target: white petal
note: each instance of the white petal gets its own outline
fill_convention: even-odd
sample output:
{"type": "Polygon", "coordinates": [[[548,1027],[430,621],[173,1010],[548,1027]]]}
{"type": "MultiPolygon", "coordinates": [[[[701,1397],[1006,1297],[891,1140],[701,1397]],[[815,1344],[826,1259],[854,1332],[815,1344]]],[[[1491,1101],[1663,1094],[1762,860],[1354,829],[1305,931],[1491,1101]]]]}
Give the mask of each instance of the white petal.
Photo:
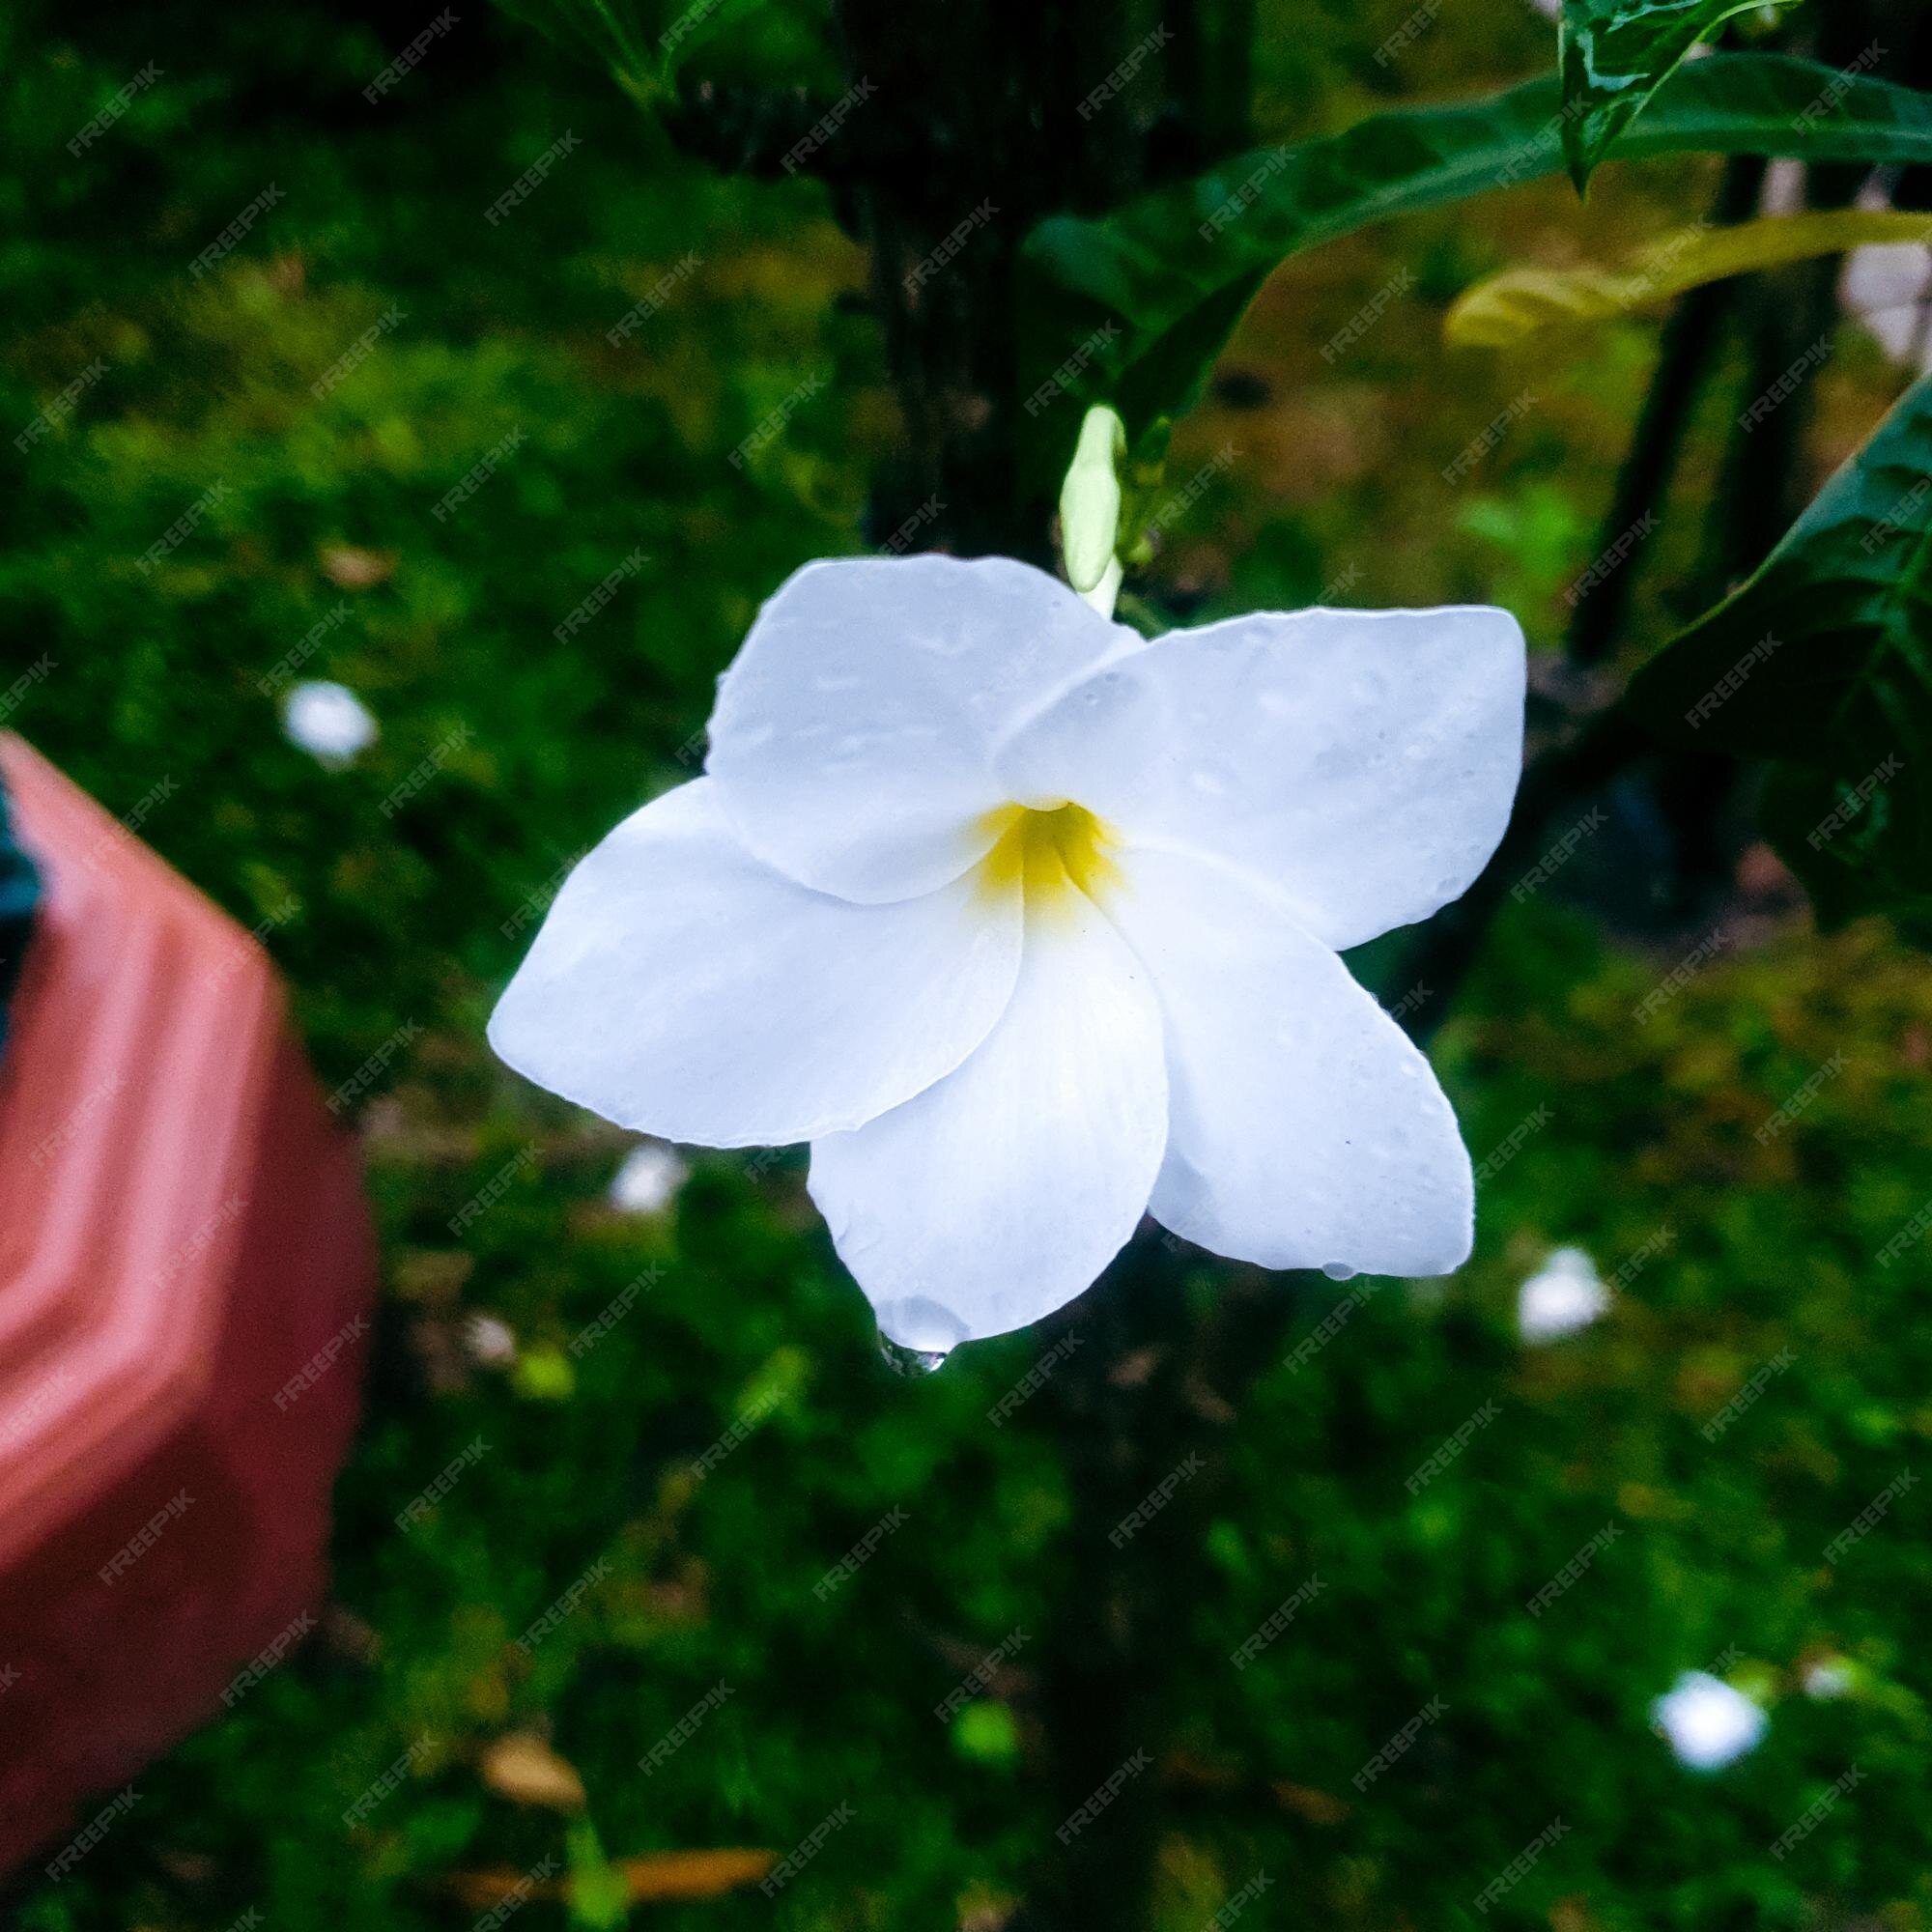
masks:
{"type": "Polygon", "coordinates": [[[1472,1240],[1473,1174],[1451,1109],[1425,1059],[1329,950],[1300,931],[1281,903],[1231,868],[1174,854],[1129,849],[1119,860],[1123,883],[1104,903],[1152,974],[1165,1026],[1171,1096],[1169,1151],[1151,1198],[1151,1211],[1168,1229],[1215,1253],[1273,1267],[1422,1275],[1449,1272],[1466,1259],[1472,1240]]]}
{"type": "Polygon", "coordinates": [[[711,724],[708,768],[747,846],[781,871],[818,889],[867,902],[905,897],[952,880],[987,851],[993,834],[977,821],[1007,800],[993,770],[995,749],[1011,728],[1110,655],[1140,647],[1136,635],[1102,618],[1057,580],[1015,560],[923,556],[819,561],[797,572],[767,603],[722,684],[711,724]]]}
{"type": "Polygon", "coordinates": [[[1030,912],[1020,977],[1010,1004],[984,1044],[949,1078],[856,1132],[827,1137],[813,1144],[809,1184],[841,1257],[874,1304],[883,1332],[911,1349],[932,1351],[1034,1322],[1085,1291],[1132,1234],[1147,1206],[1165,1142],[1166,1099],[1158,1013],[1144,971],[1113,928],[1081,897],[1030,912]]]}
{"type": "Polygon", "coordinates": [[[1413,611],[1263,613],[1167,637],[1085,681],[1011,740],[1000,763],[1014,796],[1065,796],[1140,839],[1225,858],[1273,884],[1289,898],[1304,930],[1338,951],[1425,917],[1467,889],[1501,838],[1520,771],[1525,674],[1522,634],[1509,613],[1483,606],[1413,611]]]}
{"type": "Polygon", "coordinates": [[[668,1139],[715,1146],[781,1145],[858,1125],[913,1095],[957,1065],[982,1040],[1008,1002],[1017,970],[1021,923],[1017,890],[994,894],[977,878],[895,906],[862,907],[801,888],[753,858],[737,841],[708,780],[668,792],[620,824],[573,870],[489,1024],[497,1054],[532,1080],[624,1125],[668,1139]]]}

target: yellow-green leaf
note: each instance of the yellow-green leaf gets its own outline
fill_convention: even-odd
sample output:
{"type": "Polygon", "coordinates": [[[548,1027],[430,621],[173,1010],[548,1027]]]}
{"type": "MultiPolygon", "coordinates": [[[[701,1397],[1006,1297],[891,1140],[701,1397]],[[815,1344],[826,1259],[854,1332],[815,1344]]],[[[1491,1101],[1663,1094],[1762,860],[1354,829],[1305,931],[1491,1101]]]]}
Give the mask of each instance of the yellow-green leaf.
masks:
{"type": "Polygon", "coordinates": [[[1723,228],[1698,224],[1662,237],[1618,270],[1591,264],[1569,270],[1523,268],[1505,270],[1471,286],[1454,302],[1444,322],[1445,337],[1456,346],[1512,347],[1544,328],[1593,323],[1667,300],[1690,289],[1742,274],[1876,243],[1932,243],[1932,217],[1923,213],[1833,211],[1759,219],[1723,228]]]}

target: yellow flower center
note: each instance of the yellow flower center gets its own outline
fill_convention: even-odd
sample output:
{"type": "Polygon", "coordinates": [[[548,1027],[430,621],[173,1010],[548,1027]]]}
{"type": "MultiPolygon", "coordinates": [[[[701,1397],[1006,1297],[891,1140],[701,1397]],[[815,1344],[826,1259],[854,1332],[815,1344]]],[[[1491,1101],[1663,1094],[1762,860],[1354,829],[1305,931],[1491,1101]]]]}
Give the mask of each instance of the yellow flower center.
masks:
{"type": "Polygon", "coordinates": [[[1008,804],[987,814],[981,824],[993,833],[994,844],[980,867],[982,885],[990,892],[1002,892],[1016,885],[1023,890],[1029,914],[1069,903],[1074,893],[1094,900],[1119,878],[1112,853],[1118,841],[1105,822],[1080,805],[1064,803],[1043,810],[1008,804]]]}

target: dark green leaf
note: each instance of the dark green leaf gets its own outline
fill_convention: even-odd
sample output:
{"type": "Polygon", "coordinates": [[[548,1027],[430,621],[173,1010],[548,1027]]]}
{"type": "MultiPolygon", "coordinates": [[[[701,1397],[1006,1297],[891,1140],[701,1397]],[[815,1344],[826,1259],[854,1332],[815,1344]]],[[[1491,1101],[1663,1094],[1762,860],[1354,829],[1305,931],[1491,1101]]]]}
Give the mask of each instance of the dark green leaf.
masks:
{"type": "Polygon", "coordinates": [[[1916,943],[1932,951],[1932,877],[1923,832],[1932,805],[1925,795],[1927,771],[1900,760],[1889,770],[1883,760],[1864,771],[1835,775],[1808,766],[1783,762],[1771,767],[1760,814],[1765,835],[1805,884],[1821,926],[1831,930],[1867,912],[1884,911],[1916,943]]]}
{"type": "Polygon", "coordinates": [[[664,7],[636,5],[636,0],[497,0],[501,10],[608,71],[634,99],[646,103],[654,99],[665,78],[658,40],[659,29],[669,25],[658,18],[664,7]]]}
{"type": "MultiPolygon", "coordinates": [[[[1215,357],[1261,283],[1284,258],[1368,225],[1546,176],[1561,165],[1560,85],[1551,75],[1475,102],[1378,115],[1339,134],[1285,148],[1251,151],[1192,181],[1138,200],[1105,218],[1050,217],[1026,242],[1022,319],[1028,333],[1028,396],[1052,396],[1039,416],[1054,478],[1064,469],[1086,401],[1113,400],[1134,439],[1157,414],[1179,414],[1196,399],[1215,357]]],[[[1772,54],[1716,55],[1678,70],[1618,147],[1627,158],[1706,151],[1909,163],[1932,163],[1932,99],[1909,89],[1772,54]],[[1835,106],[1818,109],[1827,87],[1835,106]]]]}
{"type": "Polygon", "coordinates": [[[633,98],[646,105],[661,99],[690,56],[759,4],[759,0],[497,0],[502,10],[605,68],[633,98]]]}
{"type": "Polygon", "coordinates": [[[1628,702],[1648,726],[1673,740],[1775,762],[1765,822],[1777,847],[1810,887],[1827,921],[1879,908],[1921,921],[1932,909],[1932,378],[1908,390],[1866,445],[1834,475],[1754,577],[1663,649],[1634,681],[1628,702]]]}
{"type": "Polygon", "coordinates": [[[1692,47],[1734,15],[1753,11],[1759,0],[1563,0],[1559,62],[1563,87],[1564,149],[1572,177],[1581,194],[1592,171],[1692,47]]]}

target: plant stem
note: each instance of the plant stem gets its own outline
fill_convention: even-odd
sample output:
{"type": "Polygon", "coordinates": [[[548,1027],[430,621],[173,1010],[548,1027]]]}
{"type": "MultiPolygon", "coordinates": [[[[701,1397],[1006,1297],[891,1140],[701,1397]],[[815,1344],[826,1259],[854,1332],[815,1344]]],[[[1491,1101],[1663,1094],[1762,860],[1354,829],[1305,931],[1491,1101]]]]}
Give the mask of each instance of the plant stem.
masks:
{"type": "Polygon", "coordinates": [[[865,110],[866,175],[855,185],[862,225],[870,247],[872,296],[904,424],[904,443],[875,480],[873,523],[881,535],[937,498],[930,543],[965,555],[993,552],[1048,563],[1051,503],[1023,484],[1019,455],[1016,272],[1021,241],[1042,215],[1128,191],[1140,178],[1138,128],[1123,111],[1078,114],[1080,102],[1119,57],[1125,17],[1099,0],[1045,8],[1016,0],[957,0],[915,19],[892,0],[839,0],[837,16],[850,73],[875,89],[865,110]]]}
{"type": "MultiPolygon", "coordinates": [[[[1627,537],[1631,540],[1624,562],[1576,607],[1565,647],[1571,662],[1583,668],[1599,663],[1610,653],[1622,634],[1634,579],[1655,529],[1655,513],[1661,508],[1680,460],[1695,401],[1711,373],[1735,297],[1735,283],[1719,282],[1691,290],[1680,298],[1663,328],[1658,360],[1602,530],[1598,555],[1627,537]]],[[[1727,159],[1711,218],[1723,225],[1745,218],[1757,202],[1767,165],[1761,157],[1740,156],[1727,159]]]]}
{"type": "MultiPolygon", "coordinates": [[[[1564,648],[1570,665],[1581,670],[1595,667],[1611,655],[1624,634],[1635,581],[1682,454],[1696,402],[1713,372],[1737,293],[1734,282],[1694,289],[1681,298],[1664,327],[1657,363],[1600,534],[1598,555],[1629,537],[1624,562],[1577,605],[1564,648]]],[[[1408,1023],[1412,1036],[1425,1042],[1441,1026],[1460,985],[1474,965],[1506,893],[1535,860],[1552,815],[1575,807],[1651,749],[1641,734],[1612,710],[1533,760],[1520,788],[1509,830],[1486,870],[1459,901],[1438,913],[1417,939],[1401,979],[1429,988],[1408,1023]]],[[[1762,157],[1740,156],[1726,161],[1711,215],[1720,225],[1745,218],[1759,201],[1766,164],[1762,157]]],[[[1709,759],[1697,761],[1700,788],[1709,793],[1709,759]]]]}
{"type": "MultiPolygon", "coordinates": [[[[876,540],[937,498],[921,542],[967,555],[992,552],[1048,563],[1052,483],[1023,475],[1016,295],[1019,244],[1047,213],[1112,206],[1147,179],[1148,145],[1133,99],[1089,100],[1152,22],[1108,0],[957,0],[915,17],[892,0],[836,0],[848,74],[872,84],[845,185],[870,254],[872,296],[905,434],[875,478],[870,518],[876,540]]],[[[1066,1317],[1084,1341],[1027,1412],[1067,1472],[1073,1511],[1060,1556],[1064,1581],[1039,1655],[1045,1800],[1034,1886],[1021,1918],[1036,1932],[1100,1926],[1126,1932],[1146,1924],[1159,1824],[1168,1703],[1199,1538],[1184,1497],[1134,1536],[1117,1538],[1122,1521],[1185,1457],[1190,1412],[1179,1387],[1199,1341],[1173,1242],[1144,1234],[1066,1317]],[[1087,1825],[1073,1816],[1126,1766],[1114,1799],[1087,1825]]],[[[1210,55],[1174,45],[1138,81],[1136,99],[1213,94],[1223,105],[1209,142],[1235,138],[1246,64],[1225,43],[1210,55]]],[[[1203,28],[1204,8],[1168,25],[1170,43],[1203,28]]]]}

